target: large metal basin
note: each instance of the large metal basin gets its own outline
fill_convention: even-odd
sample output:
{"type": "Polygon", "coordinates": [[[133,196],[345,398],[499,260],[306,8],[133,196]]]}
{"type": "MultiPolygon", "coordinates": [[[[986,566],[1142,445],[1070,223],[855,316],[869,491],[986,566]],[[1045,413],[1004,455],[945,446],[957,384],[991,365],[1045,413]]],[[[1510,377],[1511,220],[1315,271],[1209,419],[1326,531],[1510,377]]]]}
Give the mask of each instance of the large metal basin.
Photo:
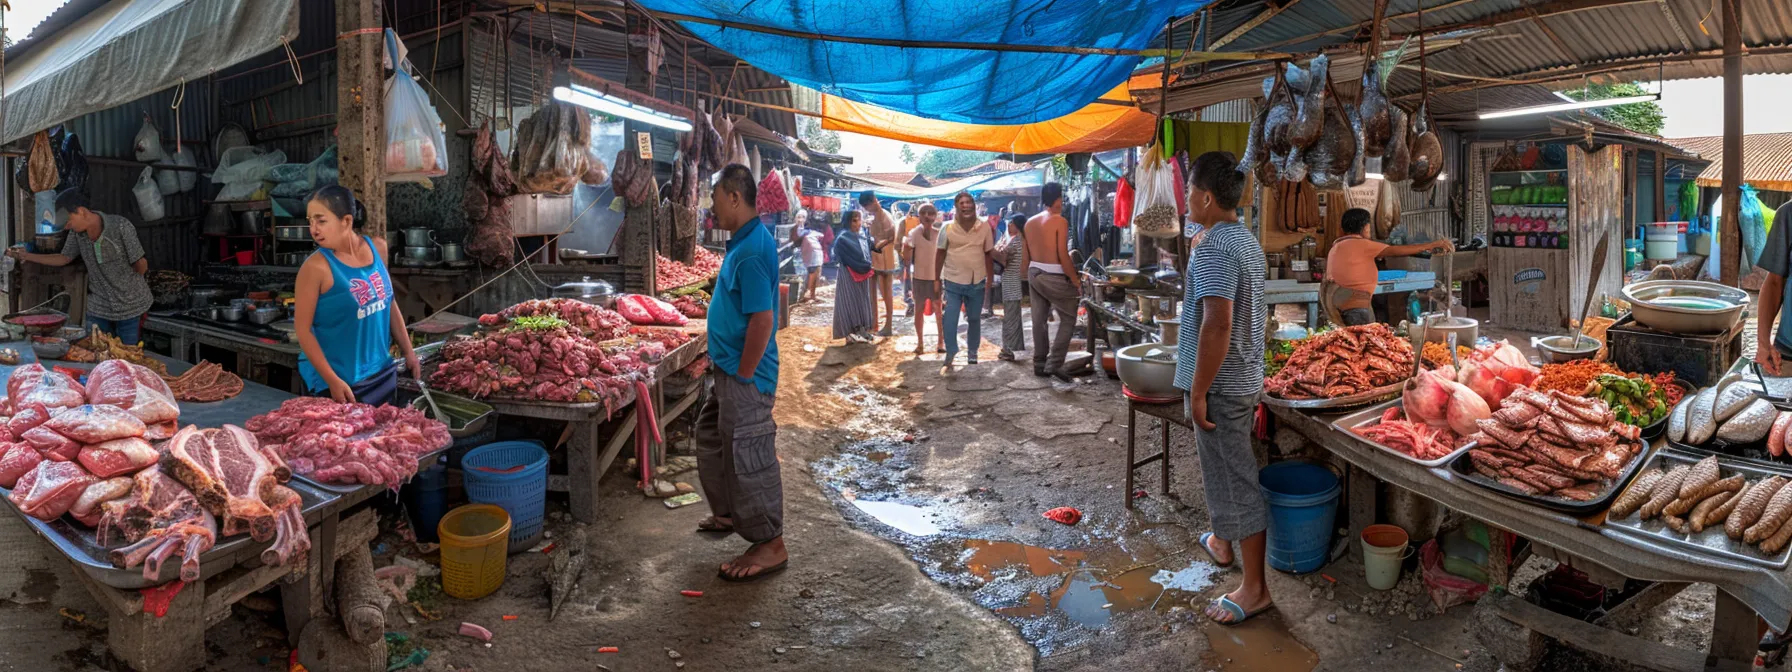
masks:
{"type": "Polygon", "coordinates": [[[1145,343],[1119,349],[1115,357],[1119,377],[1129,390],[1140,396],[1161,398],[1180,397],[1183,392],[1174,386],[1177,357],[1176,347],[1155,343],[1145,343]]]}
{"type": "Polygon", "coordinates": [[[1657,330],[1674,333],[1722,333],[1734,325],[1749,302],[1747,292],[1716,283],[1685,280],[1655,280],[1635,283],[1624,287],[1621,293],[1631,305],[1631,313],[1639,324],[1657,330]]]}

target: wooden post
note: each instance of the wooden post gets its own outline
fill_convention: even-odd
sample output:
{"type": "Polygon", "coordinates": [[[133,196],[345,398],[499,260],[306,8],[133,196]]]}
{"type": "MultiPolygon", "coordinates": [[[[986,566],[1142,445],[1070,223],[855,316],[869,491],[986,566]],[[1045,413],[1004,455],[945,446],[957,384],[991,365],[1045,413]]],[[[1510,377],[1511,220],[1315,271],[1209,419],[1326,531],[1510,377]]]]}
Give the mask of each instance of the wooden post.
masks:
{"type": "Polygon", "coordinates": [[[1653,177],[1654,183],[1654,209],[1656,221],[1668,221],[1666,206],[1665,183],[1665,165],[1668,158],[1664,152],[1656,151],[1654,164],[1655,172],[1653,177]]]}
{"type": "Polygon", "coordinates": [[[1739,229],[1741,186],[1744,174],[1743,72],[1740,27],[1740,0],[1719,0],[1722,6],[1724,106],[1723,176],[1720,239],[1720,282],[1735,287],[1739,282],[1741,240],[1739,229]]]}
{"type": "Polygon", "coordinates": [[[382,160],[385,146],[382,50],[384,46],[382,27],[382,3],[356,0],[336,0],[336,17],[338,72],[338,136],[340,171],[339,183],[353,190],[366,210],[365,232],[376,239],[383,238],[386,228],[386,186],[382,160]]]}

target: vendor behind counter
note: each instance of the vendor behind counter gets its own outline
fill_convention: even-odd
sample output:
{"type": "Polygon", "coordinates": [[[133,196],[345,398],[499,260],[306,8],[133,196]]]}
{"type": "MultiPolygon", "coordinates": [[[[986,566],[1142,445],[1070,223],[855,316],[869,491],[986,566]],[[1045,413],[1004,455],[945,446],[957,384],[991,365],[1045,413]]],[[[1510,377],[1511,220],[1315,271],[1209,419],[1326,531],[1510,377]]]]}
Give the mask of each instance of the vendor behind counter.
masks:
{"type": "Polygon", "coordinates": [[[64,223],[69,233],[59,253],[32,253],[17,245],[7,250],[8,255],[26,262],[59,267],[80,259],[87,270],[88,293],[84,316],[89,327],[113,336],[127,344],[136,345],[140,340],[142,319],[153,303],[153,297],[144,275],[149,267],[134,225],[125,217],[92,210],[87,196],[72,187],[57,194],[54,201],[56,220],[64,223]]]}
{"type": "Polygon", "coordinates": [[[1365,208],[1351,208],[1342,215],[1340,226],[1344,235],[1332,243],[1326,262],[1326,268],[1331,305],[1338,307],[1345,327],[1376,322],[1371,303],[1378,281],[1378,259],[1412,256],[1420,253],[1451,251],[1455,246],[1448,240],[1393,246],[1371,239],[1363,235],[1373,216],[1365,208]]]}

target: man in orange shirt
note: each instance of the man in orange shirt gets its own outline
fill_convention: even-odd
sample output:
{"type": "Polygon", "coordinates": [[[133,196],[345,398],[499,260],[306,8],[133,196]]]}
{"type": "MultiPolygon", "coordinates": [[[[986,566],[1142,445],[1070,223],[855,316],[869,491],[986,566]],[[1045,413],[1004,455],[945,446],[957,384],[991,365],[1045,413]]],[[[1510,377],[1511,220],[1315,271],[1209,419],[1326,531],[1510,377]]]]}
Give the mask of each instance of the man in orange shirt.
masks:
{"type": "Polygon", "coordinates": [[[1326,266],[1327,279],[1337,286],[1332,290],[1331,301],[1338,309],[1346,327],[1375,322],[1371,301],[1378,279],[1377,259],[1411,256],[1427,252],[1453,251],[1453,244],[1447,240],[1392,246],[1367,238],[1363,234],[1372,217],[1366,209],[1351,208],[1342,215],[1341,228],[1344,235],[1332,243],[1326,266]]]}

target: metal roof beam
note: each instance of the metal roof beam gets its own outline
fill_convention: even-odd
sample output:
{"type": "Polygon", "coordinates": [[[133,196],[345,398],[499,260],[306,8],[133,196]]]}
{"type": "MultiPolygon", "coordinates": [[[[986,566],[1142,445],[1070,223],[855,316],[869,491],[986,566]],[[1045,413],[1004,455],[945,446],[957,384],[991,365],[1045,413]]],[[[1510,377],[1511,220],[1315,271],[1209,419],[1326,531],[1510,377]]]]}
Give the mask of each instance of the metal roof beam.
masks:
{"type": "MultiPolygon", "coordinates": [[[[1495,13],[1467,21],[1426,27],[1421,31],[1427,36],[1474,28],[1485,28],[1561,14],[1648,2],[1655,2],[1659,0],[1553,0],[1523,8],[1495,13]]],[[[1370,20],[1261,46],[1260,49],[1273,49],[1301,43],[1327,36],[1355,32],[1354,41],[1360,42],[1369,40],[1363,32],[1373,26],[1370,20]]],[[[1423,10],[1432,13],[1467,4],[1474,0],[1454,0],[1423,10]]],[[[1420,12],[1409,12],[1387,17],[1386,21],[1404,20],[1417,18],[1420,12]]],[[[1389,40],[1398,40],[1417,35],[1421,30],[1409,33],[1389,35],[1389,40]]]]}
{"type": "Polygon", "coordinates": [[[1207,46],[1207,50],[1216,50],[1231,42],[1236,40],[1288,9],[1298,4],[1301,0],[1286,0],[1280,4],[1268,3],[1268,8],[1207,46]]]}
{"type": "MultiPolygon", "coordinates": [[[[1596,75],[1633,70],[1664,64],[1668,65],[1722,59],[1723,50],[1706,50],[1687,54],[1667,55],[1645,55],[1594,64],[1553,69],[1536,73],[1532,76],[1516,75],[1503,82],[1478,82],[1457,84],[1432,88],[1432,95],[1454,93],[1515,84],[1546,84],[1596,75]]],[[[1759,47],[1745,49],[1747,56],[1767,56],[1792,55],[1792,47],[1759,47]]],[[[1417,93],[1398,96],[1398,100],[1410,100],[1418,97],[1417,93]]]]}

